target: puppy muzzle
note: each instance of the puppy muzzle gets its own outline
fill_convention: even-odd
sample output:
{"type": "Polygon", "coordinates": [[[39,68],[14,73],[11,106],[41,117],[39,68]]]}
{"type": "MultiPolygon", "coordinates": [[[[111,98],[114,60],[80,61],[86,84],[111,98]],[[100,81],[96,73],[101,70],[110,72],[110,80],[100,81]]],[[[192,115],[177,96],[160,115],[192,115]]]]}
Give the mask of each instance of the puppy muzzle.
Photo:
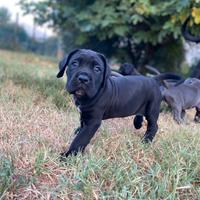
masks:
{"type": "Polygon", "coordinates": [[[89,92],[91,87],[92,87],[92,80],[88,74],[84,72],[80,72],[78,73],[73,77],[71,78],[73,79],[69,80],[69,84],[67,86],[67,91],[72,94],[77,95],[75,96],[80,97],[87,96],[89,92]]]}

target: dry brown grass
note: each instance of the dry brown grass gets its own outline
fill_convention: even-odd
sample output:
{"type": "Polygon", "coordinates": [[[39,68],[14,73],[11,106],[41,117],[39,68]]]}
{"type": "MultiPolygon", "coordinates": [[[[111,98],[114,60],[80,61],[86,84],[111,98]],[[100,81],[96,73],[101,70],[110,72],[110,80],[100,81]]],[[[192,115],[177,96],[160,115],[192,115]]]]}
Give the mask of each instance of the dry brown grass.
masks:
{"type": "Polygon", "coordinates": [[[140,139],[143,135],[146,128],[145,122],[142,129],[138,131],[133,129],[132,118],[106,120],[98,131],[91,143],[88,146],[84,155],[69,158],[65,164],[59,162],[59,153],[65,149],[70,143],[74,137],[73,132],[79,123],[79,115],[71,101],[68,102],[68,108],[64,109],[59,109],[50,100],[43,97],[42,94],[21,85],[15,85],[12,80],[6,80],[1,84],[0,91],[0,151],[1,157],[12,161],[13,169],[10,177],[11,180],[4,191],[1,198],[6,199],[70,199],[179,199],[199,199],[200,163],[200,137],[199,124],[195,124],[192,120],[194,115],[194,111],[188,112],[189,124],[177,125],[173,120],[170,113],[161,113],[159,120],[159,130],[153,143],[149,146],[145,146],[141,144],[140,139]]]}
{"type": "MultiPolygon", "coordinates": [[[[6,81],[2,87],[1,92],[2,98],[0,102],[0,134],[1,138],[0,143],[0,151],[7,157],[13,160],[14,172],[12,179],[13,183],[12,189],[5,194],[5,199],[52,199],[51,194],[47,188],[55,188],[58,184],[58,176],[63,174],[73,181],[74,174],[76,173],[76,166],[65,167],[60,164],[57,159],[60,153],[73,138],[73,131],[78,123],[78,113],[61,111],[40,96],[25,88],[13,85],[12,81],[6,81]],[[41,151],[44,157],[40,167],[42,168],[38,175],[35,167],[35,163],[37,156],[41,151]],[[33,176],[36,180],[28,186],[26,184],[18,187],[14,186],[23,178],[25,182],[29,182],[33,176]]],[[[173,138],[173,134],[188,130],[188,125],[183,125],[179,126],[174,122],[169,114],[161,114],[159,122],[160,130],[157,135],[154,143],[148,152],[140,147],[140,137],[144,134],[145,127],[138,131],[133,131],[132,122],[132,118],[118,119],[108,120],[103,123],[103,127],[99,130],[96,136],[86,150],[86,154],[99,157],[103,156],[108,162],[113,161],[118,162],[120,152],[127,148],[126,145],[128,139],[130,147],[126,153],[129,153],[131,157],[142,171],[146,171],[157,161],[154,154],[151,150],[154,148],[159,149],[159,141],[163,138],[173,138]],[[129,141],[130,137],[133,141],[129,141]],[[98,145],[99,142],[103,144],[98,145]]],[[[65,193],[60,195],[55,199],[72,199],[76,197],[84,199],[83,194],[74,194],[66,188],[65,193]]],[[[190,129],[192,136],[198,132],[198,125],[191,122],[190,129]]],[[[99,199],[99,188],[96,188],[92,193],[93,198],[99,199]]],[[[111,187],[112,181],[108,179],[105,183],[104,187],[111,187]]],[[[92,174],[90,178],[98,178],[96,174],[92,174]]],[[[194,111],[189,114],[194,114],[194,111]]],[[[87,165],[87,160],[84,164],[87,165]]],[[[129,164],[128,168],[132,167],[129,164]]],[[[162,176],[162,173],[157,176],[162,176]]]]}

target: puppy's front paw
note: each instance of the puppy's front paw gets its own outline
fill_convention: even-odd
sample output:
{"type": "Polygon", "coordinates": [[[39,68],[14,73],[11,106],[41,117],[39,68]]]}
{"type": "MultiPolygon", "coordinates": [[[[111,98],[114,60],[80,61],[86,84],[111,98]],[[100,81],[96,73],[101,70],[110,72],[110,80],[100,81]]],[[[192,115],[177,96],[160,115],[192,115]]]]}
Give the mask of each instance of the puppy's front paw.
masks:
{"type": "Polygon", "coordinates": [[[149,137],[145,135],[144,136],[142,139],[142,143],[144,144],[148,144],[152,142],[153,138],[149,137]]]}
{"type": "Polygon", "coordinates": [[[70,156],[76,156],[78,154],[78,150],[69,150],[60,154],[60,161],[66,161],[67,157],[70,156]]]}

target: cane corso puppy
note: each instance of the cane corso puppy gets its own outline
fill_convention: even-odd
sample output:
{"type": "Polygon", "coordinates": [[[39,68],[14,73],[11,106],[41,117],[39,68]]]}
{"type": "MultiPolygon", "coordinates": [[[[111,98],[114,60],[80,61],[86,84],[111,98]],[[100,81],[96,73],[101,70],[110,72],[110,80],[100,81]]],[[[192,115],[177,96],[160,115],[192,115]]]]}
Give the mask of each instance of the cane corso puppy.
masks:
{"type": "MultiPolygon", "coordinates": [[[[122,63],[118,71],[119,73],[125,76],[130,75],[141,75],[141,73],[136,69],[135,65],[134,65],[130,63],[124,63],[123,65],[122,63]]],[[[157,75],[161,74],[156,68],[149,65],[145,65],[144,68],[149,71],[149,72],[154,74],[157,75]]]]}
{"type": "Polygon", "coordinates": [[[61,61],[59,66],[60,70],[57,76],[59,78],[63,76],[66,68],[67,80],[66,88],[69,93],[73,95],[75,101],[75,105],[80,109],[80,126],[77,130],[77,133],[72,143],[67,151],[61,154],[66,157],[71,154],[76,155],[78,151],[83,151],[90,141],[101,124],[102,120],[118,117],[125,117],[137,114],[134,120],[134,124],[136,128],[141,128],[144,115],[148,123],[147,129],[143,138],[144,142],[152,141],[158,129],[157,120],[158,120],[160,105],[162,98],[158,82],[162,79],[164,79],[166,75],[160,75],[155,78],[150,78],[143,76],[123,76],[119,77],[111,76],[111,71],[108,65],[105,56],[92,50],[83,49],[79,49],[70,53],[66,58],[61,61]]]}
{"type": "Polygon", "coordinates": [[[172,109],[173,113],[173,117],[175,121],[179,124],[182,123],[185,115],[185,110],[188,109],[192,108],[196,108],[196,114],[194,119],[196,122],[200,122],[200,80],[199,80],[195,78],[189,78],[184,81],[185,82],[180,82],[180,84],[178,84],[162,91],[162,96],[163,94],[164,99],[167,103],[172,109]]]}
{"type": "Polygon", "coordinates": [[[121,65],[119,69],[119,73],[125,76],[130,75],[140,75],[140,73],[139,73],[134,65],[130,63],[125,63],[121,64],[121,65]]]}

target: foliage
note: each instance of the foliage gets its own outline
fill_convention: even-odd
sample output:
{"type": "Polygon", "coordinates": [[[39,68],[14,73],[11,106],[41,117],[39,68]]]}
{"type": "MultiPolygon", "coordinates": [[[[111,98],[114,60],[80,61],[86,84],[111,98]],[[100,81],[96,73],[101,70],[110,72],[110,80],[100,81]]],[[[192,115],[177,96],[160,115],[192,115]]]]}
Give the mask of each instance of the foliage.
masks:
{"type": "Polygon", "coordinates": [[[37,40],[33,38],[29,37],[29,42],[27,43],[26,50],[42,55],[55,56],[57,52],[58,38],[53,36],[51,37],[50,37],[44,40],[40,41],[37,40]]]}
{"type": "Polygon", "coordinates": [[[102,40],[116,36],[120,37],[131,35],[137,43],[142,42],[149,42],[154,44],[161,43],[168,36],[172,34],[175,39],[180,35],[180,26],[191,12],[196,25],[200,16],[199,9],[200,4],[195,0],[187,0],[181,1],[177,0],[161,1],[139,0],[124,0],[100,1],[96,0],[80,1],[59,1],[55,0],[51,1],[47,0],[39,3],[29,3],[25,0],[22,0],[21,3],[23,8],[28,12],[33,12],[36,14],[36,18],[39,23],[42,23],[50,21],[52,25],[61,30],[68,27],[69,23],[73,24],[73,26],[86,35],[80,37],[77,42],[82,43],[87,39],[88,35],[97,35],[100,40],[102,40]]]}
{"type": "Polygon", "coordinates": [[[19,49],[19,45],[21,49],[24,49],[26,46],[29,40],[29,37],[23,27],[11,22],[10,19],[10,14],[7,8],[1,7],[0,10],[0,47],[6,49],[19,49]]]}
{"type": "Polygon", "coordinates": [[[6,8],[2,7],[0,9],[0,24],[4,24],[9,22],[10,20],[10,14],[8,10],[6,8]]]}
{"type": "Polygon", "coordinates": [[[200,24],[200,8],[194,7],[193,7],[192,11],[192,15],[194,19],[195,24],[200,24]]]}
{"type": "Polygon", "coordinates": [[[4,24],[0,25],[0,47],[6,49],[16,49],[14,50],[24,49],[26,48],[29,41],[29,37],[24,29],[24,28],[21,27],[13,23],[8,23],[10,24],[4,24]]]}
{"type": "Polygon", "coordinates": [[[57,47],[57,38],[55,37],[50,37],[42,41],[35,40],[35,39],[28,35],[24,27],[18,24],[14,23],[10,21],[10,15],[9,11],[5,8],[1,7],[3,8],[0,8],[0,48],[12,50],[29,51],[31,51],[39,54],[48,55],[56,55],[57,47]]]}
{"type": "MultiPolygon", "coordinates": [[[[67,33],[73,40],[73,46],[88,46],[100,51],[104,51],[106,44],[110,52],[116,54],[119,48],[124,49],[131,60],[137,67],[145,63],[149,63],[151,60],[155,60],[154,54],[151,53],[160,46],[164,46],[181,39],[181,26],[185,19],[190,15],[192,15],[192,19],[190,23],[191,28],[194,33],[200,33],[200,30],[198,26],[200,15],[199,9],[200,3],[198,0],[169,0],[165,1],[139,0],[113,0],[109,1],[103,0],[89,0],[83,1],[79,0],[75,1],[64,0],[60,1],[56,0],[51,1],[47,0],[38,3],[21,0],[21,4],[26,13],[34,13],[38,23],[45,23],[47,22],[57,30],[60,34],[67,33]],[[97,46],[96,44],[102,44],[101,46],[97,46]]],[[[65,39],[65,46],[68,46],[68,41],[65,39]]],[[[109,52],[105,51],[108,56],[110,56],[109,52]]],[[[176,59],[174,62],[177,63],[176,59]]]]}

